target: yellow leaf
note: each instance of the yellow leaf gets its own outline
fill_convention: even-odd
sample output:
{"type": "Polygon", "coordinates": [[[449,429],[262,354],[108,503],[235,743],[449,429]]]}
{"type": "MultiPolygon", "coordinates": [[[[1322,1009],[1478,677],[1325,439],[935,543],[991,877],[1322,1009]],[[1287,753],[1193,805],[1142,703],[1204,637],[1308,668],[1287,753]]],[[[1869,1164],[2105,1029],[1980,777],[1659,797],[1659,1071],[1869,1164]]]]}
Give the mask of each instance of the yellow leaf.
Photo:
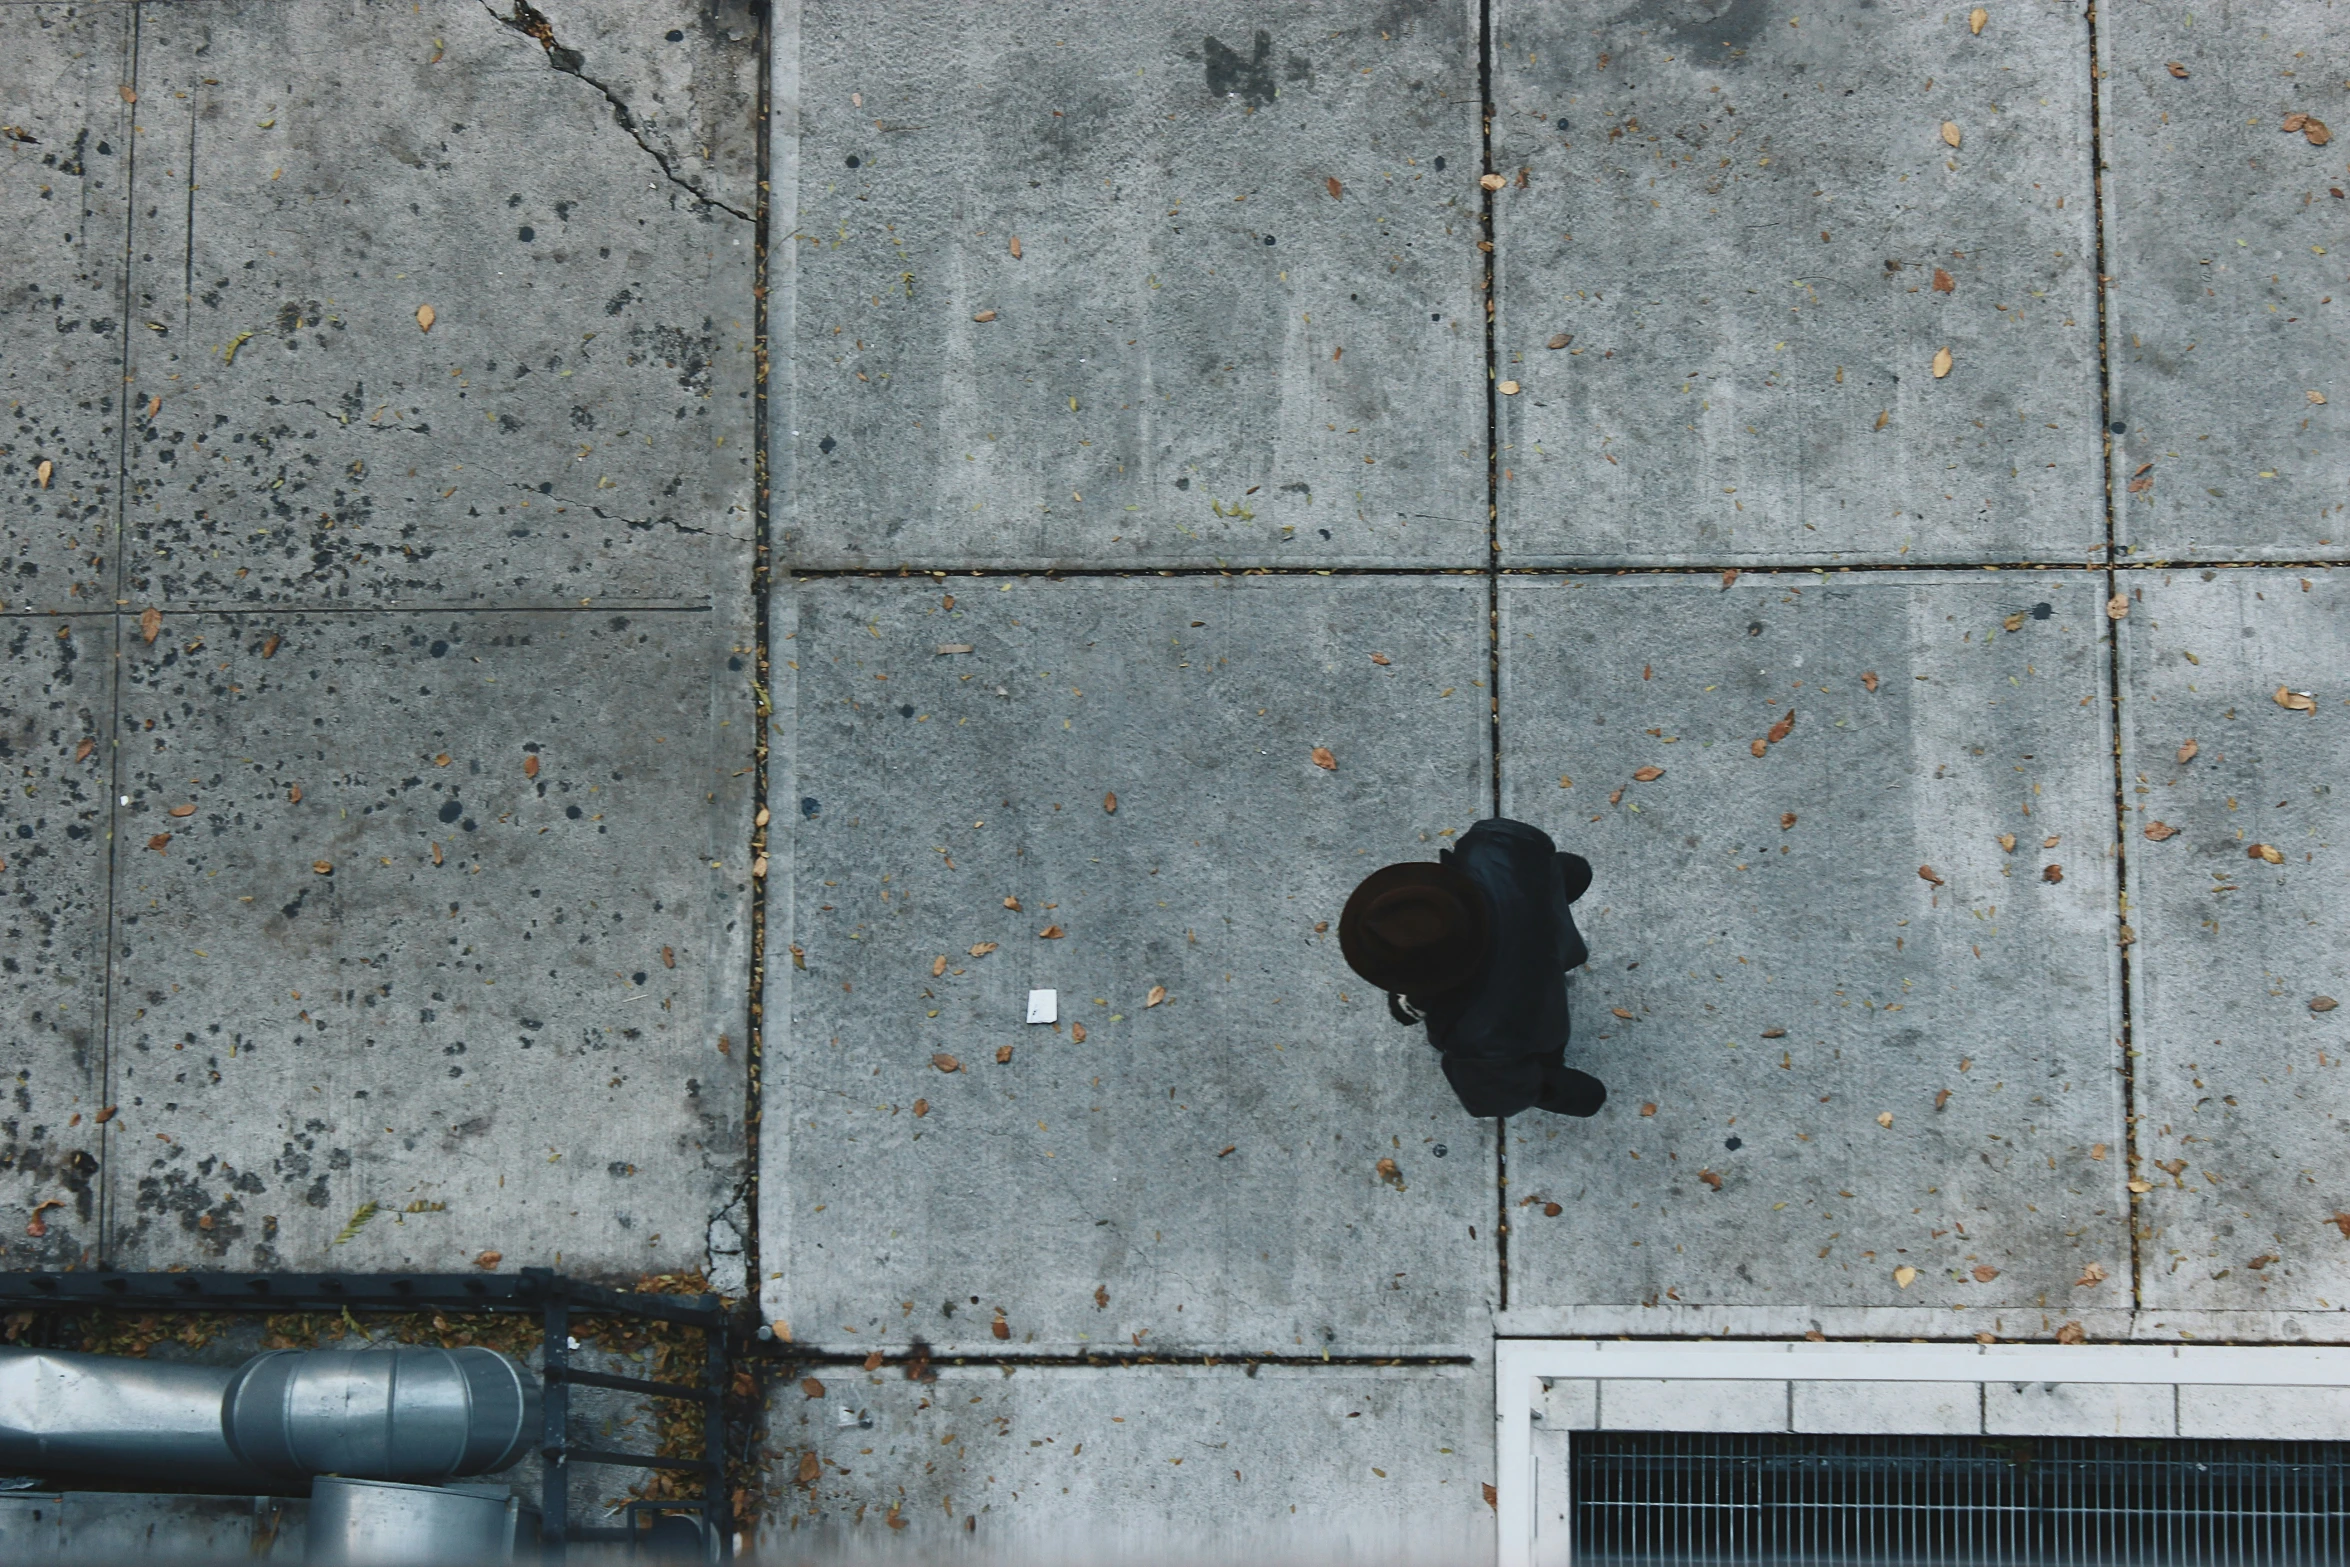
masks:
{"type": "Polygon", "coordinates": [[[1937,350],[1931,362],[1932,375],[1938,379],[1947,377],[1953,367],[1954,361],[1950,348],[1945,346],[1937,350]]]}
{"type": "Polygon", "coordinates": [[[433,305],[425,304],[419,306],[416,312],[416,319],[421,331],[429,332],[437,319],[433,305]]]}
{"type": "Polygon", "coordinates": [[[1154,985],[1147,994],[1145,1004],[1146,1008],[1154,1007],[1164,1002],[1167,997],[1166,987],[1162,985],[1154,985]]]}
{"type": "Polygon", "coordinates": [[[1882,1127],[1889,1128],[1893,1123],[1893,1114],[1889,1111],[1879,1113],[1876,1119],[1878,1124],[1882,1127]]]}
{"type": "Polygon", "coordinates": [[[1521,389],[1519,383],[1514,380],[1502,380],[1496,389],[1503,395],[1508,396],[1516,396],[1521,389]]]}
{"type": "Polygon", "coordinates": [[[1961,146],[1963,132],[1955,121],[1944,121],[1940,128],[1941,139],[1950,147],[1955,149],[1961,146]]]}
{"type": "Polygon", "coordinates": [[[972,946],[968,949],[968,955],[975,958],[983,957],[997,950],[998,944],[993,942],[982,942],[972,946]]]}
{"type": "Polygon", "coordinates": [[[975,313],[972,317],[973,322],[984,323],[991,322],[997,319],[997,311],[991,308],[975,313]]]}
{"type": "Polygon", "coordinates": [[[1008,245],[1010,255],[1015,259],[1020,259],[1022,255],[1022,245],[1018,236],[1011,236],[1008,245]]]}
{"type": "Polygon", "coordinates": [[[1969,14],[1968,23],[1971,34],[1980,36],[1989,18],[1989,13],[1985,8],[1976,7],[1969,14]]]}
{"type": "Polygon", "coordinates": [[[44,458],[36,467],[36,477],[40,487],[45,489],[49,487],[54,470],[53,462],[44,458]]]}
{"type": "Polygon", "coordinates": [[[1906,1290],[1917,1277],[1917,1270],[1913,1267],[1905,1264],[1893,1270],[1893,1279],[1899,1288],[1906,1290]]]}

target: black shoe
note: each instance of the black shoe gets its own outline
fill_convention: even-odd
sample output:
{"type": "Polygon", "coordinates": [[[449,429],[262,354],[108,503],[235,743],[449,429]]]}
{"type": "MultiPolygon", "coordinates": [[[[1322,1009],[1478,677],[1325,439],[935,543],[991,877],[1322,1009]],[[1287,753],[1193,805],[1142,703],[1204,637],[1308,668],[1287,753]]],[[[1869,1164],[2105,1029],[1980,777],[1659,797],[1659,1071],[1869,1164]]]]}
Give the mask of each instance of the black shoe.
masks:
{"type": "Polygon", "coordinates": [[[1604,1084],[1594,1077],[1574,1069],[1557,1068],[1544,1071],[1542,1090],[1536,1108],[1582,1119],[1596,1114],[1606,1102],[1607,1092],[1604,1084]]]}

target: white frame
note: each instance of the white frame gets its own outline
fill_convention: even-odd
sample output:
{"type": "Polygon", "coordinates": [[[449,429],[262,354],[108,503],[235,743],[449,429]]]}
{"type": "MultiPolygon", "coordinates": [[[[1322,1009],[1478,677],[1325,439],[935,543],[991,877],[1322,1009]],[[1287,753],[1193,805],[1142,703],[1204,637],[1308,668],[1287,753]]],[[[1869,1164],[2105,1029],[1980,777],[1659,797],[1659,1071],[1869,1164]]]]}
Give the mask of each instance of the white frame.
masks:
{"type": "MultiPolygon", "coordinates": [[[[1540,1380],[1725,1380],[1947,1383],[2024,1382],[2263,1387],[2350,1387],[2350,1348],[2175,1345],[1924,1344],[1504,1339],[1496,1340],[1497,1552],[1498,1567],[1535,1567],[1536,1479],[1532,1418],[1540,1380]]],[[[1545,1562],[1566,1563],[1567,1549],[1544,1550],[1545,1562]]]]}

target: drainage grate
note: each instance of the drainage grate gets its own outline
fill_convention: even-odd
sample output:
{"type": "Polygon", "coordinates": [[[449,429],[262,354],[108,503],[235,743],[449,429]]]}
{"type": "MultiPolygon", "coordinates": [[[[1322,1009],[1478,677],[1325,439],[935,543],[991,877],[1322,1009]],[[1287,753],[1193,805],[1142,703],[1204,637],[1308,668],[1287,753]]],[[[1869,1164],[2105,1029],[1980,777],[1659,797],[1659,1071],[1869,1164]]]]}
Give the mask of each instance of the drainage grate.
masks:
{"type": "Polygon", "coordinates": [[[2339,1563],[2350,1559],[2350,1443],[2321,1442],[1576,1432],[1570,1439],[1575,1563],[2097,1564],[2101,1567],[2224,1562],[2339,1563]]]}

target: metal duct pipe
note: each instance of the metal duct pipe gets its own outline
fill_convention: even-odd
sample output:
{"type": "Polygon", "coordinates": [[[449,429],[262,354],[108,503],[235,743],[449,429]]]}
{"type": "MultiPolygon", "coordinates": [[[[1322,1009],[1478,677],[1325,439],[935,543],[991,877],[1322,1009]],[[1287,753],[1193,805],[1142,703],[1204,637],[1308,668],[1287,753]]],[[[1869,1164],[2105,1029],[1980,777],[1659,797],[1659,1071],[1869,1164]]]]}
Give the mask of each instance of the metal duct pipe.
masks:
{"type": "Polygon", "coordinates": [[[265,1352],[234,1368],[212,1368],[56,1351],[0,1348],[0,1466],[37,1472],[144,1473],[194,1484],[267,1487],[330,1472],[368,1479],[427,1481],[494,1472],[518,1459],[539,1420],[537,1382],[504,1355],[484,1348],[395,1348],[265,1352]]]}

